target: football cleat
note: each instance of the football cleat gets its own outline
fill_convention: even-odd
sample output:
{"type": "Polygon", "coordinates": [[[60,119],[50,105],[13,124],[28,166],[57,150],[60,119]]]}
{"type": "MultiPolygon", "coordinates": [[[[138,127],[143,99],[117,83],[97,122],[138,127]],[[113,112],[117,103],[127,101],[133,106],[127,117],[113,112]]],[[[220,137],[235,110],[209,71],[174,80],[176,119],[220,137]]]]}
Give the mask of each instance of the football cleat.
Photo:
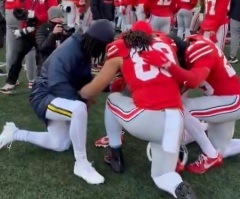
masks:
{"type": "Polygon", "coordinates": [[[124,163],[122,151],[121,147],[116,149],[112,148],[111,147],[111,152],[110,154],[105,156],[104,158],[104,162],[108,164],[114,172],[119,173],[123,173],[124,171],[124,163]]]}
{"type": "MultiPolygon", "coordinates": [[[[95,141],[95,146],[97,147],[101,147],[105,148],[109,146],[109,141],[108,136],[105,136],[95,141]]],[[[124,135],[125,133],[123,130],[122,133],[121,140],[123,144],[124,139],[124,135]]]]}
{"type": "Polygon", "coordinates": [[[86,163],[80,164],[75,163],[74,170],[74,174],[83,179],[88,183],[91,184],[99,184],[104,183],[105,180],[103,176],[98,173],[92,165],[91,163],[87,162],[86,163]]]}
{"type": "Polygon", "coordinates": [[[200,155],[197,161],[186,166],[186,170],[192,173],[198,174],[202,174],[209,170],[210,169],[216,167],[220,167],[223,163],[223,159],[222,155],[218,152],[218,154],[216,158],[210,158],[203,154],[200,155]]]}
{"type": "Polygon", "coordinates": [[[14,140],[14,135],[15,133],[18,129],[13,122],[9,122],[8,124],[8,121],[5,125],[3,130],[0,136],[0,149],[5,146],[9,144],[11,145],[11,144],[14,140]]]}
{"type": "Polygon", "coordinates": [[[189,183],[185,181],[186,182],[181,182],[177,187],[175,191],[176,197],[177,195],[177,199],[197,199],[195,192],[193,191],[189,183]]]}

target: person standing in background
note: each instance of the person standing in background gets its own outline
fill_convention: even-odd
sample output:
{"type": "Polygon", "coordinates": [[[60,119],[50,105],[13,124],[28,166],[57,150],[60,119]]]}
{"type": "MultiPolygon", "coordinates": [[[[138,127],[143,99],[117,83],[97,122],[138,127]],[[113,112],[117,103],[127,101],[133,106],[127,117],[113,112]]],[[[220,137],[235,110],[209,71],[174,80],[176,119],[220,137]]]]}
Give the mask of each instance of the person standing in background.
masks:
{"type": "Polygon", "coordinates": [[[240,1],[238,0],[231,0],[229,15],[230,19],[230,31],[231,35],[230,46],[230,55],[228,59],[228,62],[232,64],[236,63],[240,60],[237,59],[237,54],[240,42],[240,1]]]}
{"type": "MultiPolygon", "coordinates": [[[[10,4],[6,4],[6,11],[6,19],[10,18],[9,23],[7,21],[7,34],[11,34],[10,37],[7,35],[7,43],[11,41],[11,45],[7,44],[7,57],[12,60],[8,65],[9,70],[7,79],[6,84],[2,87],[1,92],[9,95],[18,83],[17,81],[22,67],[22,62],[24,58],[32,49],[35,45],[35,38],[34,33],[37,27],[44,23],[48,22],[48,16],[47,12],[49,8],[53,6],[57,6],[58,4],[57,0],[27,0],[23,3],[20,2],[20,0],[14,0],[14,2],[7,2],[10,4]],[[27,20],[17,20],[15,17],[21,10],[18,10],[24,7],[24,12],[27,12],[27,20]],[[34,26],[29,25],[26,21],[31,21],[35,21],[34,26]],[[20,29],[20,24],[22,21],[21,27],[20,29]],[[15,16],[13,14],[15,11],[15,16]],[[13,22],[12,25],[10,22],[13,22]]],[[[9,0],[7,1],[13,1],[9,0]]]]}
{"type": "Polygon", "coordinates": [[[90,6],[92,14],[93,22],[100,19],[106,19],[110,21],[114,24],[115,15],[115,11],[114,0],[90,0],[90,6]]]}
{"type": "Polygon", "coordinates": [[[193,16],[192,9],[197,5],[198,1],[199,0],[179,0],[177,4],[177,7],[180,9],[177,14],[177,19],[178,29],[177,36],[178,36],[183,39],[183,38],[185,34],[185,38],[186,37],[190,35],[191,35],[190,30],[191,23],[193,16]]]}

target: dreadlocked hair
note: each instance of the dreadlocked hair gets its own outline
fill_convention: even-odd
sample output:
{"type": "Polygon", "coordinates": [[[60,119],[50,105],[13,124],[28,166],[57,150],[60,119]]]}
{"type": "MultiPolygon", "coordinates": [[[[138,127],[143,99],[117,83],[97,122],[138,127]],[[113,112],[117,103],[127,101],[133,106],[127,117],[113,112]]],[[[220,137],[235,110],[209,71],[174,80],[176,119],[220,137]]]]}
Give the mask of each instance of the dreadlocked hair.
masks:
{"type": "Polygon", "coordinates": [[[89,35],[90,34],[84,33],[82,37],[83,37],[83,43],[82,47],[85,54],[92,58],[95,63],[100,63],[104,61],[105,55],[105,51],[107,44],[108,43],[105,43],[96,39],[89,35]]]}
{"type": "Polygon", "coordinates": [[[149,45],[151,44],[153,39],[151,35],[148,35],[142,31],[135,31],[129,30],[123,34],[122,38],[127,48],[134,49],[136,52],[140,50],[140,51],[144,51],[149,49],[149,45]]]}

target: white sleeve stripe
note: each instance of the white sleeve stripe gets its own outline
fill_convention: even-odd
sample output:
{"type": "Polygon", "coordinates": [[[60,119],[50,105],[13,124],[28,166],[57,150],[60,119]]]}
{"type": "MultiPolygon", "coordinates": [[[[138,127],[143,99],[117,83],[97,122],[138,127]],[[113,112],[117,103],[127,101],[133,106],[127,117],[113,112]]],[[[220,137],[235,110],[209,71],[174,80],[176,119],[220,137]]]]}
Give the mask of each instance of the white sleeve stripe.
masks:
{"type": "Polygon", "coordinates": [[[195,55],[199,53],[201,53],[201,51],[205,51],[210,49],[208,48],[212,48],[208,45],[206,46],[201,48],[190,54],[189,57],[190,59],[195,55]]]}
{"type": "Polygon", "coordinates": [[[118,49],[116,48],[112,50],[107,52],[107,57],[111,56],[112,55],[118,51],[118,49]]]}
{"type": "Polygon", "coordinates": [[[107,50],[113,50],[114,48],[118,48],[114,45],[112,46],[107,50]]]}
{"type": "Polygon", "coordinates": [[[192,59],[190,59],[190,63],[192,63],[196,60],[203,56],[212,52],[213,50],[214,49],[210,49],[210,50],[203,52],[200,54],[196,56],[192,59]]]}

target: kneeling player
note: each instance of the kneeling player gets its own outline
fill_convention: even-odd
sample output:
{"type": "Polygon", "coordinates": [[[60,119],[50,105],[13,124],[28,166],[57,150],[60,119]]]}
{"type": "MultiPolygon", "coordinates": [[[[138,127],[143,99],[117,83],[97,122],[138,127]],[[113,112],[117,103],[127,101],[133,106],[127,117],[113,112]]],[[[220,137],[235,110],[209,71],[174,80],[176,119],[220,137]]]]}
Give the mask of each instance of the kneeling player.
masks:
{"type": "MultiPolygon", "coordinates": [[[[182,64],[187,70],[183,69],[167,61],[164,65],[160,62],[159,66],[168,70],[170,74],[181,82],[187,88],[195,88],[200,87],[204,92],[206,96],[194,98],[188,98],[184,100],[185,110],[185,128],[193,137],[198,142],[204,153],[200,155],[198,160],[187,167],[190,172],[199,173],[204,173],[210,168],[223,164],[221,154],[226,157],[240,153],[240,139],[232,139],[234,132],[235,123],[240,117],[240,85],[239,80],[233,68],[228,63],[226,58],[221,50],[217,47],[208,39],[198,35],[194,35],[187,38],[184,42],[179,39],[172,37],[177,45],[181,62],[182,64]],[[208,123],[208,137],[214,147],[214,149],[210,144],[206,135],[202,128],[199,120],[204,121],[208,123]],[[219,149],[219,153],[215,151],[219,149]]],[[[148,57],[145,61],[151,61],[148,57]]]]}
{"type": "Polygon", "coordinates": [[[151,176],[156,185],[161,189],[168,192],[178,199],[193,199],[197,198],[187,182],[183,182],[179,174],[175,173],[183,130],[182,105],[178,82],[165,70],[159,69],[144,62],[141,57],[141,53],[149,50],[161,51],[165,52],[171,61],[175,62],[174,54],[169,44],[162,40],[154,40],[151,35],[151,28],[144,22],[144,32],[138,29],[131,30],[123,34],[122,39],[117,40],[108,46],[107,51],[107,60],[100,72],[93,81],[81,89],[80,95],[87,99],[91,99],[102,91],[112,80],[120,69],[123,76],[132,93],[132,98],[116,92],[109,95],[106,103],[105,114],[105,125],[109,140],[112,154],[111,155],[110,166],[113,171],[119,173],[124,171],[124,165],[123,156],[121,148],[121,133],[122,127],[134,136],[140,139],[151,142],[152,152],[152,159],[151,176]]]}

